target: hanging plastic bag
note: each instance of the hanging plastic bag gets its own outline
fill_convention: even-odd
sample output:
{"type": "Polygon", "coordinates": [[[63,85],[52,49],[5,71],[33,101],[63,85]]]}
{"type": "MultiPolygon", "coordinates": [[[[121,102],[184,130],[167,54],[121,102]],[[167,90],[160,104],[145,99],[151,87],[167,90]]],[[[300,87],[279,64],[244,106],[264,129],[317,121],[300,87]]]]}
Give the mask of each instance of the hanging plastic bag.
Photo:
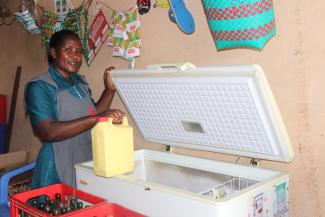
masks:
{"type": "Polygon", "coordinates": [[[18,11],[14,13],[18,22],[19,22],[23,25],[24,29],[28,31],[33,34],[40,34],[41,32],[41,31],[35,20],[35,19],[32,14],[28,9],[23,9],[20,11],[18,11]]]}
{"type": "Polygon", "coordinates": [[[273,37],[276,33],[273,5],[272,0],[202,0],[209,25],[216,47],[219,50],[231,48],[248,47],[258,49],[262,49],[268,40],[273,37]]]}

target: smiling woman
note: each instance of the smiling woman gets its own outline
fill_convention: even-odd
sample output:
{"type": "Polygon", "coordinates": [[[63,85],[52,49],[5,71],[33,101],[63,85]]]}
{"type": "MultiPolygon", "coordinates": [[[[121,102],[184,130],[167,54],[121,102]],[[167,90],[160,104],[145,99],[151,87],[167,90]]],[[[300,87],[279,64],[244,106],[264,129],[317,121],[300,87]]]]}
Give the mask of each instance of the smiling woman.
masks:
{"type": "Polygon", "coordinates": [[[122,111],[109,109],[115,92],[115,88],[109,75],[109,68],[105,71],[103,79],[105,88],[98,102],[94,104],[88,84],[84,76],[77,74],[82,62],[82,49],[80,39],[73,31],[67,30],[62,30],[53,34],[50,41],[48,57],[49,65],[48,71],[37,76],[27,83],[25,91],[25,95],[26,111],[30,118],[35,134],[42,142],[42,147],[38,155],[37,162],[34,171],[32,183],[33,188],[41,187],[61,182],[75,187],[75,177],[74,164],[83,161],[92,159],[90,130],[97,122],[97,117],[105,115],[112,117],[114,121],[120,121],[123,115],[122,111]]]}
{"type": "Polygon", "coordinates": [[[81,42],[78,37],[73,31],[64,30],[59,32],[52,37],[52,43],[50,46],[50,52],[48,58],[50,64],[55,63],[55,67],[58,72],[67,79],[71,81],[71,77],[70,74],[78,71],[82,63],[82,49],[81,42]],[[62,44],[61,35],[65,35],[64,43],[62,44]]]}

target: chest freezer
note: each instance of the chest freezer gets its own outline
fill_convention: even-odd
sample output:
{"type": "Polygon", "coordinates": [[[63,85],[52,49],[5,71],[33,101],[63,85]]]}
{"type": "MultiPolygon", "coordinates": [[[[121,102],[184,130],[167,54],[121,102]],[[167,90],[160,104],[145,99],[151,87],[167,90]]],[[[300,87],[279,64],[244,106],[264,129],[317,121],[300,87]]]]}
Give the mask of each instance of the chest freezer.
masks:
{"type": "MultiPolygon", "coordinates": [[[[206,67],[197,68],[184,66],[179,67],[153,66],[143,69],[113,71],[113,80],[119,94],[145,140],[169,146],[235,155],[275,161],[290,162],[294,156],[285,127],[269,86],[261,68],[257,65],[206,67]]],[[[134,152],[135,167],[132,172],[111,178],[101,177],[94,174],[92,161],[76,164],[77,188],[105,198],[112,202],[118,203],[146,215],[156,217],[289,217],[289,175],[283,172],[256,167],[160,151],[142,149],[134,152]]]]}

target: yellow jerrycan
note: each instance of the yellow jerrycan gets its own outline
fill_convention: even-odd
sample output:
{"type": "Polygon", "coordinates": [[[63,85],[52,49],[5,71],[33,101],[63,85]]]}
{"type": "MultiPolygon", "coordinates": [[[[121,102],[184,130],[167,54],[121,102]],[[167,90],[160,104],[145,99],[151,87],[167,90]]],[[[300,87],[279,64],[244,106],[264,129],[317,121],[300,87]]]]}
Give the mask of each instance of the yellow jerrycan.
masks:
{"type": "Polygon", "coordinates": [[[91,131],[92,139],[93,161],[94,170],[95,174],[99,176],[110,177],[118,175],[132,171],[134,167],[134,156],[133,133],[133,128],[128,125],[127,117],[123,117],[123,120],[121,124],[113,124],[112,118],[102,117],[97,118],[97,124],[93,127],[91,131]]]}

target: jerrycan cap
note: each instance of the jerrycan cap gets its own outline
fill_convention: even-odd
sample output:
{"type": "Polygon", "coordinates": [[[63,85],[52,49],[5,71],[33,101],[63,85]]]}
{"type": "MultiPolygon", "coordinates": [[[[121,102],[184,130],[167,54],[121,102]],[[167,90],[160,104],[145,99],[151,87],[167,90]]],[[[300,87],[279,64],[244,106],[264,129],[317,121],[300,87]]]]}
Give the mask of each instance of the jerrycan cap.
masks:
{"type": "Polygon", "coordinates": [[[97,122],[105,122],[109,119],[108,118],[107,116],[99,116],[101,117],[97,117],[97,122]]]}

